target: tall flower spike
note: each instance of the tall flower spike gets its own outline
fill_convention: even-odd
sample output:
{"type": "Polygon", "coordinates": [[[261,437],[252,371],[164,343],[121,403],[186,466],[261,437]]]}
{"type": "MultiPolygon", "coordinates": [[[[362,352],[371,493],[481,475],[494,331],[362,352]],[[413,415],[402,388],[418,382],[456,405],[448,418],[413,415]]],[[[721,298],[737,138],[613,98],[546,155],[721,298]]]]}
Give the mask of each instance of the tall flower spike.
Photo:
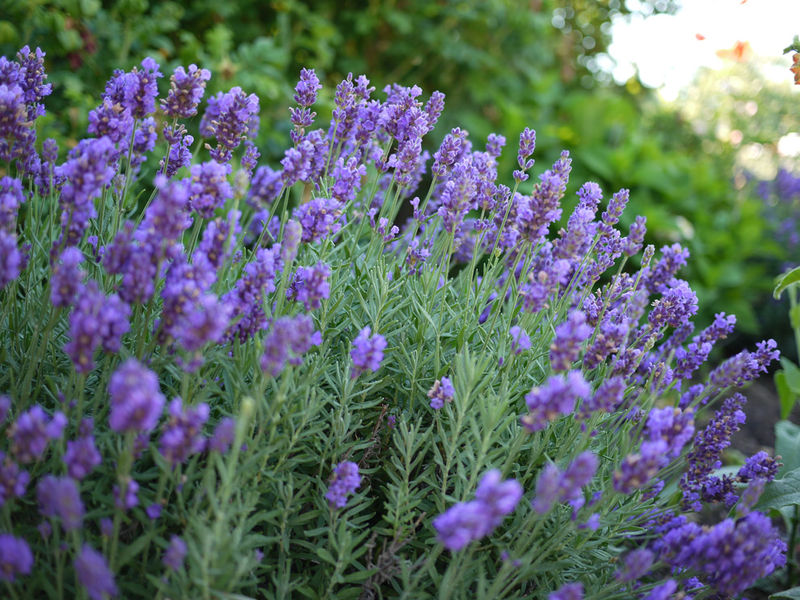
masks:
{"type": "Polygon", "coordinates": [[[588,397],[591,390],[580,371],[571,371],[563,375],[553,375],[541,386],[535,387],[526,395],[525,400],[530,412],[521,418],[521,422],[526,431],[533,432],[541,430],[561,415],[570,414],[574,409],[577,400],[588,397]]]}
{"type": "Polygon", "coordinates": [[[362,373],[368,370],[374,372],[380,368],[380,364],[383,359],[383,351],[386,347],[387,343],[385,339],[382,335],[377,333],[372,336],[370,327],[367,326],[362,329],[357,337],[353,341],[353,348],[351,351],[351,357],[353,361],[353,369],[351,375],[352,378],[356,378],[362,373]]]}
{"type": "Polygon", "coordinates": [[[113,597],[117,595],[118,591],[113,574],[102,554],[91,548],[88,544],[84,544],[80,553],[75,560],[74,566],[78,582],[85,588],[91,600],[105,600],[108,596],[113,597]]]}
{"type": "Polygon", "coordinates": [[[334,469],[330,484],[325,496],[331,506],[338,508],[343,508],[347,502],[347,496],[354,492],[359,486],[361,482],[361,477],[358,471],[358,465],[350,461],[343,461],[336,465],[334,469]]]}
{"type": "Polygon", "coordinates": [[[526,181],[529,177],[526,172],[534,166],[534,160],[529,158],[534,152],[535,148],[536,134],[534,130],[526,127],[520,135],[517,162],[518,160],[519,170],[515,170],[513,174],[515,180],[519,182],[526,181]]]}
{"type": "Polygon", "coordinates": [[[155,426],[161,414],[165,400],[160,391],[157,375],[139,363],[136,359],[131,358],[126,361],[112,374],[109,384],[109,391],[111,407],[109,422],[111,429],[118,432],[126,432],[130,431],[141,432],[151,431],[155,426]]]}
{"type": "Polygon", "coordinates": [[[445,404],[453,401],[455,394],[454,388],[450,379],[446,377],[443,377],[439,380],[437,379],[430,390],[428,391],[427,395],[430,400],[430,404],[431,408],[438,410],[442,408],[445,404]]]}
{"type": "Polygon", "coordinates": [[[31,571],[34,562],[33,555],[28,544],[25,540],[3,532],[0,536],[0,580],[13,583],[19,575],[28,575],[31,571]]]}
{"type": "Polygon", "coordinates": [[[175,118],[189,118],[197,114],[197,107],[205,92],[206,83],[210,80],[211,74],[209,70],[198,68],[195,64],[191,64],[186,71],[183,66],[177,67],[170,78],[170,89],[166,99],[161,100],[162,107],[166,115],[175,118]]]}

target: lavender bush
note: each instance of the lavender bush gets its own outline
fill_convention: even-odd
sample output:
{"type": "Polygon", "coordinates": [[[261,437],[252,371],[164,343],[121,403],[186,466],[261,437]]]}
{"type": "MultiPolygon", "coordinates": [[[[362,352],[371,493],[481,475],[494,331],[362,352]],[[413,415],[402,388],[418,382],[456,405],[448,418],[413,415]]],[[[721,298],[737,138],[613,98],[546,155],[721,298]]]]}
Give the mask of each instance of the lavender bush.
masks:
{"type": "Polygon", "coordinates": [[[521,133],[516,170],[505,186],[496,169],[506,138],[494,134],[481,147],[462,129],[452,129],[431,157],[423,147],[444,107],[444,96],[394,84],[379,95],[363,75],[338,85],[330,124],[315,130],[318,81],[313,70],[302,71],[291,116],[291,144],[279,166],[260,165],[251,137],[258,128],[259,100],[237,87],[208,99],[204,111],[197,108],[211,74],[193,65],[175,71],[160,102],[163,73],[150,57],[130,72],[115,71],[90,118],[89,136],[67,152],[37,141],[36,124],[48,92],[42,52],[23,49],[14,60],[0,59],[0,158],[2,350],[0,422],[5,434],[0,467],[0,577],[9,596],[67,598],[430,598],[735,597],[785,563],[785,547],[771,521],[752,506],[779,463],[761,452],[736,471],[720,471],[722,453],[744,418],[739,388],[760,375],[779,355],[770,339],[697,377],[716,342],[731,333],[736,318],[722,314],[694,334],[697,297],[677,273],[689,256],[679,245],[644,249],[645,221],[637,218],[627,233],[617,227],[629,193],[620,189],[605,204],[598,184],[581,185],[576,209],[559,225],[572,162],[567,151],[538,177],[532,176],[535,132],[521,133]],[[698,517],[711,504],[724,516],[710,522],[698,517]],[[641,269],[625,268],[642,251],[641,269]]]}

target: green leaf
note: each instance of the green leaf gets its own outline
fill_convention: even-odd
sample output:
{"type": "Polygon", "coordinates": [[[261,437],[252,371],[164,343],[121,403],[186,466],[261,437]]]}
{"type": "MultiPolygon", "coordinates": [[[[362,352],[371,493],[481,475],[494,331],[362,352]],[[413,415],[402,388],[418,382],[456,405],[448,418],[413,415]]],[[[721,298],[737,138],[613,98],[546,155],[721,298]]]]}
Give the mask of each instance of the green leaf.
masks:
{"type": "Polygon", "coordinates": [[[786,383],[791,390],[797,394],[800,394],[800,369],[788,359],[783,356],[780,360],[784,372],[786,377],[786,383]]]}
{"type": "Polygon", "coordinates": [[[779,371],[775,373],[774,380],[779,396],[781,412],[781,419],[787,419],[797,399],[797,394],[792,391],[786,380],[786,373],[783,371],[779,371]]]}
{"type": "Polygon", "coordinates": [[[756,506],[758,510],[765,511],[771,509],[777,509],[785,506],[796,505],[800,505],[800,467],[787,473],[781,478],[768,483],[765,488],[756,506]]]}
{"type": "Polygon", "coordinates": [[[317,555],[323,560],[331,564],[335,565],[336,561],[332,555],[327,549],[320,547],[319,546],[316,550],[317,555]]]}
{"type": "Polygon", "coordinates": [[[769,596],[769,600],[776,599],[800,599],[800,587],[795,587],[790,589],[778,592],[769,596]]]}
{"type": "Polygon", "coordinates": [[[793,329],[797,329],[800,328],[800,305],[796,305],[790,309],[789,314],[790,320],[790,324],[793,329]]]}
{"type": "Polygon", "coordinates": [[[779,278],[775,288],[774,289],[773,294],[776,299],[779,299],[783,291],[790,286],[800,282],[800,267],[795,267],[795,268],[786,273],[779,278]]]}
{"type": "Polygon", "coordinates": [[[794,470],[800,468],[800,426],[794,424],[788,421],[779,421],[775,426],[775,431],[776,439],[775,450],[776,456],[780,454],[783,465],[778,473],[781,478],[784,474],[794,470]]]}

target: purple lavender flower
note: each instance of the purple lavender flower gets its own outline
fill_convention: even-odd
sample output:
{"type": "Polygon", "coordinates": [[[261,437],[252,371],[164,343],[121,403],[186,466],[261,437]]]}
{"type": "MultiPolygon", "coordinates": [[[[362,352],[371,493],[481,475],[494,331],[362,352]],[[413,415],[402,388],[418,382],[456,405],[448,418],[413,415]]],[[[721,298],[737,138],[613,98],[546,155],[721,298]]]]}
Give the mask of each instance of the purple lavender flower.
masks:
{"type": "Polygon", "coordinates": [[[786,544],[781,540],[779,532],[773,527],[769,518],[758,512],[751,512],[739,520],[727,519],[709,528],[704,528],[692,522],[678,522],[663,534],[657,546],[660,558],[673,568],[686,569],[700,573],[701,580],[723,595],[736,596],[751,586],[756,580],[769,574],[786,563],[786,544]]]}
{"type": "Polygon", "coordinates": [[[183,539],[173,534],[170,539],[170,543],[166,550],[162,559],[162,563],[169,569],[176,571],[180,570],[183,566],[184,559],[187,553],[187,546],[183,539]]]}
{"type": "Polygon", "coordinates": [[[294,261],[297,255],[298,249],[301,239],[303,231],[302,225],[294,219],[290,219],[286,224],[284,228],[283,237],[281,241],[281,261],[286,265],[294,261]]]}
{"type": "Polygon", "coordinates": [[[598,366],[610,356],[617,353],[622,349],[622,345],[630,328],[629,321],[626,317],[619,318],[613,313],[608,313],[602,322],[594,340],[585,352],[583,363],[584,368],[588,369],[592,369],[598,366]]]}
{"type": "Polygon", "coordinates": [[[123,363],[112,375],[109,384],[109,392],[111,407],[109,422],[111,429],[118,432],[144,432],[151,431],[156,425],[162,411],[165,399],[160,390],[157,375],[139,363],[136,359],[130,358],[123,363]]]}
{"type": "Polygon", "coordinates": [[[736,514],[743,516],[750,513],[757,503],[768,480],[759,478],[753,478],[742,492],[736,506],[736,514]]]}
{"type": "Polygon", "coordinates": [[[301,68],[300,78],[295,88],[294,100],[299,106],[306,107],[312,106],[316,101],[318,92],[322,87],[316,74],[314,69],[309,69],[301,68]]]}
{"type": "Polygon", "coordinates": [[[502,521],[505,516],[513,512],[523,494],[522,486],[514,479],[502,480],[502,473],[497,469],[491,469],[482,476],[475,493],[476,500],[483,503],[487,508],[487,516],[490,522],[491,529],[497,527],[502,521]]]}
{"type": "Polygon", "coordinates": [[[0,452],[0,486],[0,506],[16,497],[22,497],[25,493],[27,486],[30,481],[30,476],[28,472],[20,469],[19,466],[1,451],[0,452]]]}
{"type": "Polygon", "coordinates": [[[445,136],[439,148],[434,154],[434,162],[431,171],[435,176],[442,178],[446,176],[455,164],[463,155],[465,148],[465,143],[468,132],[457,127],[445,136]]]}
{"type": "Polygon", "coordinates": [[[414,238],[409,245],[407,249],[406,266],[411,274],[419,275],[422,271],[423,266],[426,261],[431,255],[430,247],[432,240],[430,240],[420,247],[420,243],[418,238],[414,238]]]}
{"type": "Polygon", "coordinates": [[[526,181],[528,178],[526,171],[532,168],[535,160],[528,158],[534,153],[536,137],[535,131],[526,127],[520,135],[517,161],[520,169],[513,172],[515,180],[519,182],[526,181]]]}
{"type": "Polygon", "coordinates": [[[237,281],[232,290],[225,295],[223,299],[226,304],[231,306],[234,314],[241,315],[240,319],[229,326],[227,336],[230,340],[237,336],[242,343],[266,327],[267,321],[263,306],[264,302],[264,295],[273,292],[275,288],[274,282],[280,262],[277,247],[272,249],[258,248],[255,255],[255,259],[246,265],[241,278],[237,281]]]}
{"type": "Polygon", "coordinates": [[[257,168],[252,178],[251,184],[247,199],[249,204],[256,206],[265,206],[269,205],[277,199],[282,189],[282,171],[275,171],[266,164],[257,168]]]}
{"type": "Polygon", "coordinates": [[[324,239],[330,235],[335,234],[341,229],[340,218],[343,212],[341,203],[333,198],[313,198],[313,199],[297,207],[294,212],[293,217],[300,222],[303,228],[302,242],[311,243],[324,239]]]}
{"type": "Polygon", "coordinates": [[[358,464],[348,461],[343,461],[336,465],[334,469],[328,490],[325,496],[331,506],[338,508],[343,508],[347,502],[347,496],[355,491],[359,486],[361,482],[361,477],[358,472],[358,464]]]}
{"type": "Polygon", "coordinates": [[[193,372],[202,364],[203,360],[199,353],[209,343],[213,344],[221,342],[227,331],[233,307],[212,293],[207,293],[201,295],[195,302],[185,305],[186,312],[177,322],[172,331],[176,341],[181,348],[196,355],[194,361],[184,366],[189,372],[193,372]]]}
{"type": "Polygon", "coordinates": [[[475,202],[477,194],[477,183],[479,175],[471,161],[467,158],[457,162],[453,168],[453,172],[445,183],[441,192],[438,213],[442,218],[444,229],[450,233],[455,233],[463,223],[464,218],[469,210],[475,207],[475,202]]]}
{"type": "Polygon", "coordinates": [[[299,108],[291,107],[290,112],[291,121],[295,128],[291,135],[293,142],[298,143],[303,139],[305,129],[311,126],[317,114],[308,108],[315,103],[317,98],[317,93],[322,87],[313,69],[308,69],[302,68],[300,78],[295,88],[294,100],[299,106],[299,108]]]}
{"type": "Polygon", "coordinates": [[[86,590],[91,600],[104,600],[108,596],[115,597],[118,592],[113,575],[103,555],[91,548],[88,544],[84,544],[80,553],[75,560],[74,566],[78,581],[86,590]]]}
{"type": "Polygon", "coordinates": [[[506,145],[506,139],[503,135],[492,133],[487,137],[486,151],[489,155],[498,159],[502,152],[502,148],[506,145]]]}
{"type": "Polygon", "coordinates": [[[96,212],[93,200],[100,196],[105,186],[109,185],[116,172],[114,167],[116,151],[109,137],[100,138],[83,140],[70,152],[68,160],[63,164],[55,168],[55,177],[65,182],[61,188],[59,203],[62,208],[61,224],[65,237],[65,246],[77,245],[81,240],[90,218],[96,218],[96,212]]]}
{"type": "Polygon", "coordinates": [[[328,298],[330,294],[330,287],[328,281],[331,271],[329,266],[324,263],[318,263],[311,267],[299,267],[296,272],[291,284],[287,290],[286,295],[288,299],[293,299],[304,304],[305,311],[314,310],[320,308],[321,304],[321,300],[328,298]]]}
{"type": "Polygon", "coordinates": [[[642,248],[646,231],[646,217],[642,216],[637,216],[630,227],[629,234],[624,240],[625,244],[623,251],[626,256],[631,257],[637,254],[642,248]]]}
{"type": "Polygon", "coordinates": [[[766,481],[770,481],[774,479],[777,473],[780,463],[770,456],[764,451],[760,451],[746,459],[745,463],[740,469],[737,474],[738,478],[744,482],[756,479],[762,479],[766,481]]]}
{"type": "Polygon", "coordinates": [[[707,342],[700,344],[692,342],[685,349],[681,347],[675,350],[675,368],[674,373],[675,377],[685,380],[690,379],[693,373],[704,363],[711,351],[712,345],[707,342]]]}
{"type": "Polygon", "coordinates": [[[526,331],[520,327],[515,325],[510,328],[509,332],[512,338],[511,349],[514,354],[519,354],[523,351],[531,348],[531,341],[526,331]]]}
{"type": "Polygon", "coordinates": [[[326,165],[329,145],[327,139],[323,137],[321,130],[315,130],[309,134],[294,147],[287,149],[281,163],[282,168],[281,179],[283,186],[290,187],[299,181],[310,182],[318,181],[326,165]]]}
{"type": "Polygon", "coordinates": [[[583,600],[584,596],[584,589],[582,583],[577,582],[564,585],[556,591],[548,595],[548,600],[583,600]]]}
{"type": "Polygon", "coordinates": [[[210,80],[211,74],[207,69],[199,69],[194,63],[188,66],[188,72],[181,66],[177,67],[170,78],[170,89],[166,99],[161,100],[162,107],[166,115],[175,118],[189,118],[197,114],[197,107],[205,92],[206,83],[210,80]]]}
{"type": "Polygon", "coordinates": [[[555,337],[550,347],[550,358],[552,370],[556,372],[569,370],[578,357],[581,343],[590,337],[593,329],[587,325],[584,313],[574,308],[569,314],[567,320],[555,327],[555,337]]]}
{"type": "Polygon", "coordinates": [[[668,580],[652,589],[650,593],[643,600],[667,600],[672,597],[678,586],[674,580],[668,578],[668,580]]]}
{"type": "Polygon", "coordinates": [[[67,441],[66,451],[63,457],[63,461],[67,467],[67,472],[72,479],[80,480],[84,478],[97,466],[101,464],[102,458],[95,445],[94,436],[90,434],[80,436],[77,440],[71,440],[67,441]]]}
{"type": "Polygon", "coordinates": [[[78,372],[86,374],[94,368],[93,354],[100,343],[107,352],[115,352],[119,351],[121,338],[129,329],[130,307],[115,294],[106,297],[99,289],[95,281],[90,281],[79,293],[70,317],[70,332],[71,340],[65,344],[64,350],[70,357],[78,372]]]}
{"type": "Polygon", "coordinates": [[[687,468],[680,481],[680,486],[683,492],[683,501],[684,507],[691,507],[695,510],[699,510],[703,507],[700,499],[705,485],[712,471],[721,466],[721,455],[723,450],[730,445],[730,440],[733,435],[745,421],[745,415],[742,409],[746,401],[742,394],[735,394],[723,402],[721,407],[703,430],[697,433],[693,441],[693,447],[687,456],[687,468]]]}
{"type": "Polygon", "coordinates": [[[685,265],[689,255],[689,251],[676,243],[671,246],[665,246],[661,248],[662,256],[656,264],[642,271],[642,281],[649,293],[663,293],[667,288],[674,278],[678,270],[685,265]]]}
{"type": "Polygon", "coordinates": [[[552,421],[561,415],[570,414],[574,410],[576,401],[588,397],[591,392],[591,388],[584,378],[580,371],[571,371],[562,375],[553,375],[541,386],[535,387],[525,396],[526,403],[530,412],[526,415],[522,416],[520,420],[527,431],[534,432],[545,428],[552,421]]]}
{"type": "Polygon", "coordinates": [[[309,315],[300,314],[294,317],[281,317],[274,322],[264,342],[264,352],[260,362],[262,370],[274,377],[278,376],[283,370],[287,361],[294,366],[302,363],[302,356],[314,346],[322,343],[321,333],[314,330],[313,321],[309,315]]]}
{"type": "Polygon", "coordinates": [[[554,256],[580,263],[589,250],[598,227],[594,221],[596,210],[596,204],[599,200],[601,192],[598,185],[591,183],[587,183],[579,190],[578,194],[581,199],[568,220],[567,227],[559,232],[559,237],[553,244],[554,248],[553,252],[554,256]]]}
{"type": "Polygon", "coordinates": [[[353,361],[353,369],[351,373],[351,378],[356,378],[362,373],[367,370],[374,372],[380,368],[380,364],[383,359],[383,351],[387,345],[386,339],[382,335],[377,333],[372,335],[370,326],[366,326],[360,331],[358,336],[353,341],[353,348],[351,351],[351,357],[353,361]]]}
{"type": "Polygon", "coordinates": [[[351,157],[346,162],[341,158],[338,159],[333,169],[332,175],[334,183],[331,189],[331,194],[333,198],[343,203],[354,200],[359,190],[366,175],[366,167],[363,165],[359,165],[355,157],[351,157]]]}
{"type": "Polygon", "coordinates": [[[612,376],[604,379],[600,384],[592,397],[585,400],[581,406],[581,416],[587,416],[596,411],[612,412],[621,405],[626,388],[626,382],[622,377],[616,376],[612,376]]]}
{"type": "Polygon", "coordinates": [[[47,78],[44,68],[44,58],[46,54],[38,46],[32,54],[29,45],[24,45],[15,56],[19,65],[18,82],[24,92],[25,102],[30,106],[29,113],[29,118],[35,118],[44,114],[44,108],[41,102],[44,97],[52,94],[52,84],[44,83],[47,78]]]}
{"type": "Polygon", "coordinates": [[[164,130],[164,135],[170,142],[169,152],[167,160],[161,159],[159,166],[159,173],[164,174],[167,178],[171,178],[180,168],[191,166],[192,156],[191,146],[194,142],[194,136],[185,133],[183,126],[178,126],[176,135],[171,133],[171,128],[167,126],[164,130]]]}
{"type": "Polygon", "coordinates": [[[112,491],[116,508],[125,511],[130,510],[139,504],[138,495],[139,485],[134,479],[128,477],[119,483],[121,485],[114,485],[112,491]]]}
{"type": "MultiPolygon", "coordinates": [[[[431,95],[424,108],[427,118],[428,128],[428,132],[432,131],[443,111],[445,103],[445,94],[437,90],[431,94],[431,95]]],[[[505,142],[503,138],[503,144],[499,144],[502,146],[505,142]]]]}
{"type": "Polygon", "coordinates": [[[662,298],[654,302],[653,308],[648,317],[648,321],[653,329],[658,329],[665,326],[680,327],[690,319],[698,311],[698,303],[697,296],[684,280],[672,281],[669,288],[664,289],[662,298]]]}
{"type": "Polygon", "coordinates": [[[433,520],[433,525],[437,532],[437,538],[445,547],[452,551],[460,550],[472,541],[490,534],[502,521],[505,516],[512,513],[523,493],[522,486],[515,480],[502,481],[500,470],[490,470],[482,478],[478,486],[475,500],[456,504],[433,520]]]}
{"type": "Polygon", "coordinates": [[[155,112],[155,100],[158,94],[157,79],[163,77],[158,64],[150,56],[141,61],[141,69],[135,67],[130,73],[126,74],[126,79],[124,85],[124,97],[123,104],[130,110],[133,117],[137,119],[141,119],[155,112]]]}
{"type": "Polygon", "coordinates": [[[437,379],[427,394],[430,401],[431,408],[438,410],[442,408],[445,404],[453,401],[455,394],[454,388],[450,379],[446,377],[442,377],[441,379],[437,379]]]}
{"type": "Polygon", "coordinates": [[[9,233],[14,233],[16,229],[17,215],[19,208],[25,200],[21,180],[5,176],[0,179],[0,227],[9,233]]]}
{"type": "Polygon", "coordinates": [[[433,520],[433,526],[437,532],[437,539],[448,549],[452,551],[458,551],[474,540],[480,539],[490,532],[488,513],[488,508],[485,503],[475,500],[470,502],[460,503],[454,505],[433,520]]]}
{"type": "Polygon", "coordinates": [[[614,473],[613,484],[615,490],[626,495],[643,487],[655,476],[666,461],[667,443],[661,439],[653,441],[646,441],[641,444],[640,451],[626,456],[619,469],[614,473]]]}
{"type": "Polygon", "coordinates": [[[71,531],[80,527],[85,511],[76,482],[67,476],[59,478],[49,475],[39,481],[37,488],[37,496],[40,506],[40,512],[44,517],[59,517],[65,531],[71,531]]]}
{"type": "Polygon", "coordinates": [[[34,562],[33,555],[28,544],[25,540],[3,532],[0,536],[0,580],[8,582],[14,582],[18,576],[30,574],[34,562]]]}
{"type": "Polygon", "coordinates": [[[106,538],[111,538],[113,534],[113,522],[109,517],[104,517],[99,520],[99,527],[101,535],[106,538]]]}
{"type": "Polygon", "coordinates": [[[569,282],[569,275],[572,269],[570,261],[563,259],[551,260],[541,267],[534,267],[528,274],[528,281],[519,286],[524,309],[528,312],[536,313],[548,306],[550,296],[555,293],[569,282]]]}
{"type": "Polygon", "coordinates": [[[4,423],[7,417],[11,407],[12,402],[10,396],[4,394],[0,394],[0,426],[4,423]]]}
{"type": "Polygon", "coordinates": [[[234,442],[236,430],[236,421],[232,418],[226,417],[219,422],[212,436],[208,441],[207,447],[209,451],[215,451],[221,453],[225,453],[234,442]]]}
{"type": "Polygon", "coordinates": [[[713,370],[709,377],[709,382],[719,390],[729,387],[740,387],[745,383],[757,378],[761,372],[767,372],[767,366],[773,361],[778,359],[780,354],[776,347],[776,342],[771,339],[757,343],[757,352],[752,352],[745,350],[728,359],[713,370]]]}
{"type": "Polygon", "coordinates": [[[48,417],[42,407],[37,404],[19,415],[8,432],[8,436],[11,440],[11,452],[20,463],[25,464],[31,463],[41,459],[50,440],[60,439],[67,424],[66,416],[60,411],[53,414],[52,418],[48,417]]]}
{"type": "Polygon", "coordinates": [[[17,245],[16,235],[0,229],[0,289],[2,289],[9,283],[18,277],[23,267],[24,258],[17,245]]]}
{"type": "Polygon", "coordinates": [[[0,82],[0,159],[9,162],[15,159],[25,157],[33,151],[33,142],[35,138],[35,132],[30,126],[30,121],[26,104],[24,90],[17,84],[0,82]]]}
{"type": "Polygon", "coordinates": [[[62,251],[59,262],[52,266],[51,289],[51,301],[55,307],[66,307],[73,303],[82,285],[83,275],[79,267],[83,259],[83,255],[79,248],[71,246],[62,251]]]}
{"type": "Polygon", "coordinates": [[[646,426],[646,435],[651,441],[662,440],[667,444],[667,455],[674,458],[679,455],[683,447],[691,438],[694,433],[693,411],[691,409],[683,411],[679,408],[665,407],[652,409],[649,414],[646,426]]]}
{"type": "Polygon", "coordinates": [[[218,143],[217,148],[211,152],[212,158],[221,163],[225,163],[229,161],[233,150],[237,148],[241,142],[249,133],[258,117],[259,107],[259,98],[254,94],[246,95],[239,86],[235,86],[225,93],[221,92],[208,100],[208,106],[200,124],[200,134],[207,138],[214,137],[218,143]]]}
{"type": "Polygon", "coordinates": [[[632,582],[639,579],[648,573],[653,564],[655,556],[653,552],[645,548],[639,548],[628,553],[622,561],[623,567],[617,572],[616,576],[619,581],[626,582],[632,582]]]}
{"type": "Polygon", "coordinates": [[[208,161],[191,167],[191,179],[189,201],[192,210],[196,211],[202,218],[211,219],[215,209],[222,206],[233,197],[233,190],[226,178],[231,171],[230,164],[221,164],[215,161],[208,161]]]}
{"type": "Polygon", "coordinates": [[[608,205],[607,210],[603,212],[601,216],[603,224],[608,228],[611,228],[619,222],[619,218],[623,212],[629,200],[629,190],[623,188],[614,194],[608,205]]]}
{"type": "Polygon", "coordinates": [[[568,502],[576,510],[583,506],[584,502],[582,488],[590,483],[598,467],[598,459],[591,451],[584,451],[576,457],[562,473],[555,465],[550,464],[543,469],[537,482],[536,493],[532,506],[539,514],[547,514],[555,502],[568,502]]]}
{"type": "Polygon", "coordinates": [[[184,462],[193,454],[200,452],[205,448],[205,439],[202,434],[202,428],[209,416],[209,406],[205,402],[193,407],[184,407],[181,399],[176,397],[170,402],[168,410],[169,418],[164,427],[160,442],[160,452],[169,463],[173,466],[184,462]]]}
{"type": "Polygon", "coordinates": [[[245,148],[241,160],[242,169],[243,168],[247,175],[248,182],[256,166],[261,154],[255,144],[247,139],[244,143],[245,148]]]}
{"type": "Polygon", "coordinates": [[[88,113],[88,133],[92,134],[98,137],[107,136],[113,143],[118,144],[124,140],[128,140],[134,124],[134,120],[129,110],[128,110],[120,104],[112,102],[109,98],[104,98],[103,103],[99,106],[88,113]]]}

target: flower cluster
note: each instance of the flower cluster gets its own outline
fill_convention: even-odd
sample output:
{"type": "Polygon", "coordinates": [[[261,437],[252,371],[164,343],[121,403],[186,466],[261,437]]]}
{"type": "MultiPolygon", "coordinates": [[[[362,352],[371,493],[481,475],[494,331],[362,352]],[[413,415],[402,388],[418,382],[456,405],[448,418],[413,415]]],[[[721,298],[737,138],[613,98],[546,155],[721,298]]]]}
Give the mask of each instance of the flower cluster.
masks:
{"type": "Polygon", "coordinates": [[[499,470],[494,469],[487,472],[482,478],[475,492],[475,500],[456,504],[434,519],[433,526],[437,530],[438,538],[444,546],[453,551],[460,550],[472,541],[480,539],[490,534],[503,520],[505,516],[513,512],[523,493],[521,485],[515,479],[503,480],[499,470]]]}
{"type": "Polygon", "coordinates": [[[339,508],[343,508],[346,504],[348,495],[352,493],[358,488],[361,483],[361,477],[356,463],[348,461],[344,461],[336,465],[334,469],[328,490],[325,495],[331,506],[339,508]]]}

